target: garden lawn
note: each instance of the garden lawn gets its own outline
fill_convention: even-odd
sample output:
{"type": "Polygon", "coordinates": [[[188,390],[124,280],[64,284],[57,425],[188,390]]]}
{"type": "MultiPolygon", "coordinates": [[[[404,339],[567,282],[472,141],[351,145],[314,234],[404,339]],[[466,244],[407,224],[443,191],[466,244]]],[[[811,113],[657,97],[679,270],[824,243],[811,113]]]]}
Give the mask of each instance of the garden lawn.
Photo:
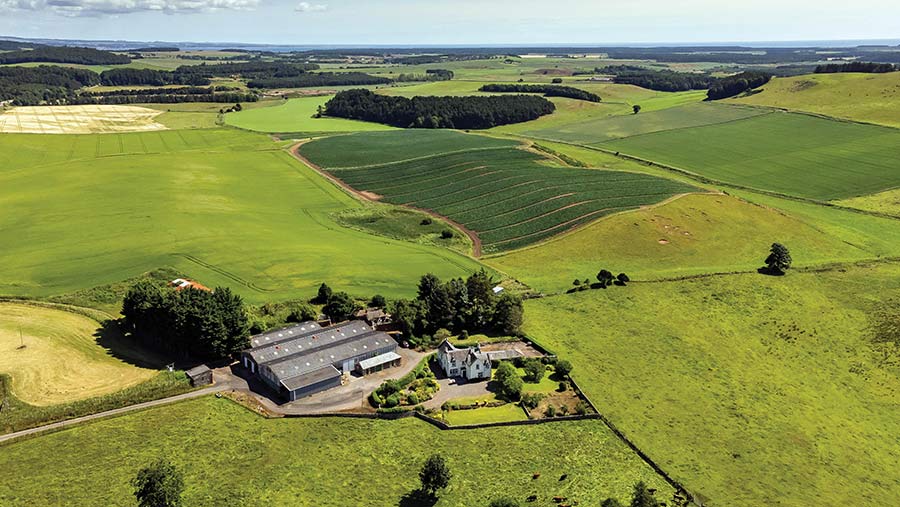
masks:
{"type": "Polygon", "coordinates": [[[225,115],[226,124],[249,130],[263,132],[290,133],[309,132],[313,133],[324,132],[342,132],[392,130],[392,127],[374,123],[336,118],[315,118],[319,106],[323,106],[334,96],[313,96],[290,99],[272,107],[249,109],[225,115]]]}
{"type": "Polygon", "coordinates": [[[458,410],[451,410],[446,413],[446,421],[450,424],[456,426],[527,420],[528,418],[523,409],[515,403],[508,403],[498,407],[483,407],[474,409],[458,410]]]}
{"type": "Polygon", "coordinates": [[[707,505],[889,505],[900,495],[900,481],[894,472],[900,455],[895,436],[900,432],[900,375],[897,348],[873,344],[871,313],[886,298],[900,297],[900,265],[876,264],[817,273],[791,271],[784,278],[753,274],[720,276],[676,282],[646,283],[526,301],[526,333],[574,365],[573,377],[598,408],[632,440],[707,505]]]}
{"type": "MultiPolygon", "coordinates": [[[[101,324],[87,316],[57,309],[14,303],[0,303],[0,373],[10,374],[12,381],[12,393],[19,399],[30,404],[43,406],[73,401],[110,393],[148,380],[158,374],[154,370],[136,367],[112,355],[110,350],[98,344],[101,324]]],[[[107,338],[120,340],[121,335],[107,338]]]]}
{"type": "Polygon", "coordinates": [[[420,275],[431,272],[443,277],[465,276],[481,267],[473,260],[439,247],[409,243],[340,227],[330,214],[361,205],[261,135],[231,130],[192,130],[131,134],[76,136],[7,135],[0,138],[0,150],[6,161],[0,169],[0,199],[5,205],[0,221],[0,294],[44,297],[116,282],[168,265],[210,287],[228,285],[252,302],[309,297],[320,282],[365,298],[377,293],[390,297],[410,296],[420,275]]]}
{"type": "Polygon", "coordinates": [[[122,506],[135,505],[129,482],[139,469],[163,454],[184,471],[186,506],[249,505],[342,506],[364,502],[370,505],[397,505],[404,496],[419,486],[418,473],[427,456],[438,452],[446,458],[453,475],[449,488],[441,493],[437,506],[486,505],[492,498],[509,495],[522,502],[533,493],[546,505],[554,495],[562,495],[586,505],[598,498],[615,497],[627,502],[634,482],[642,480],[658,490],[658,498],[669,499],[673,490],[599,421],[558,422],[544,425],[476,430],[442,431],[414,418],[392,421],[331,418],[265,420],[228,400],[209,397],[105,420],[3,446],[0,455],[0,504],[11,507],[41,505],[89,505],[122,506]],[[540,480],[531,479],[534,472],[542,473],[540,480]]]}
{"type": "Polygon", "coordinates": [[[730,123],[666,131],[602,143],[604,148],[684,169],[711,179],[743,186],[821,200],[843,199],[882,191],[900,186],[900,130],[831,120],[793,113],[773,113],[730,123]]]}

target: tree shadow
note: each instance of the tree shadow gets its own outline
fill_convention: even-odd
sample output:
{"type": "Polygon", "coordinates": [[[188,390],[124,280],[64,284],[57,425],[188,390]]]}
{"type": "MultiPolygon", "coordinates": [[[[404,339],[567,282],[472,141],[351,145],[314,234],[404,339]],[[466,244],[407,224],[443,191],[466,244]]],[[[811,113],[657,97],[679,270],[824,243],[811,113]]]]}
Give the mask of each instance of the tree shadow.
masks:
{"type": "Polygon", "coordinates": [[[757,273],[769,276],[784,276],[785,272],[776,268],[772,268],[765,266],[757,269],[757,273]]]}
{"type": "Polygon", "coordinates": [[[418,488],[405,494],[401,499],[397,507],[433,507],[437,502],[438,498],[427,493],[418,488]]]}
{"type": "Polygon", "coordinates": [[[156,352],[150,350],[126,335],[120,321],[111,319],[102,322],[100,327],[94,332],[95,342],[106,350],[111,356],[134,366],[151,369],[163,369],[169,361],[156,352]]]}

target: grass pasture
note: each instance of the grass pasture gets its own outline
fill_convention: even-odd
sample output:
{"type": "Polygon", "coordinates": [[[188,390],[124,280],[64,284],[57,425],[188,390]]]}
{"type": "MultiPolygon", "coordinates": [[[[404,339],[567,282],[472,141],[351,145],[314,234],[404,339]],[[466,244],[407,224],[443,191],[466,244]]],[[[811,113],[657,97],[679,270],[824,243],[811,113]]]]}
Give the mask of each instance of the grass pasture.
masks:
{"type": "Polygon", "coordinates": [[[678,167],[717,180],[754,188],[821,200],[843,199],[882,191],[900,185],[900,131],[889,128],[829,120],[800,114],[774,113],[723,124],[686,128],[630,137],[601,144],[604,148],[678,167]]]}
{"type": "MultiPolygon", "coordinates": [[[[766,114],[765,110],[755,108],[732,106],[710,103],[690,103],[680,106],[644,111],[636,115],[632,113],[630,105],[626,106],[625,111],[615,116],[590,118],[578,117],[575,121],[550,123],[549,119],[545,125],[538,125],[539,120],[532,122],[536,128],[517,128],[517,133],[530,137],[580,144],[593,145],[617,139],[683,128],[721,124],[755,116],[766,114]]],[[[690,94],[686,97],[697,97],[690,94]]]]}
{"type": "Polygon", "coordinates": [[[414,505],[401,499],[418,486],[418,472],[423,461],[434,452],[446,457],[453,475],[449,488],[443,492],[436,506],[485,505],[494,497],[511,495],[523,503],[528,495],[537,494],[541,505],[550,504],[552,496],[563,495],[588,506],[592,500],[612,496],[627,502],[634,482],[644,479],[662,500],[671,498],[672,489],[598,421],[558,422],[544,425],[444,432],[414,418],[390,421],[331,418],[266,420],[225,399],[209,397],[106,420],[3,446],[0,456],[0,504],[11,507],[38,505],[85,505],[126,506],[135,503],[129,483],[138,469],[163,453],[180,466],[185,474],[185,504],[195,506],[241,505],[356,506],[364,493],[368,505],[414,505]],[[535,481],[532,476],[536,471],[543,475],[535,481]]]}
{"type": "Polygon", "coordinates": [[[314,118],[318,107],[324,105],[333,96],[314,96],[290,99],[280,104],[268,107],[249,109],[234,113],[230,113],[225,116],[226,124],[244,129],[261,132],[290,133],[308,132],[312,133],[327,132],[343,132],[392,130],[393,128],[382,124],[336,118],[314,118]]]}
{"type": "Polygon", "coordinates": [[[86,316],[62,310],[16,303],[0,303],[0,373],[9,374],[12,379],[12,393],[19,399],[32,405],[43,406],[73,401],[106,394],[144,382],[157,374],[154,370],[136,367],[113,356],[110,351],[97,343],[100,323],[86,316]]]}
{"type": "Polygon", "coordinates": [[[526,301],[526,333],[574,364],[574,378],[604,414],[646,452],[709,505],[804,505],[891,504],[900,494],[900,481],[892,472],[900,457],[896,436],[900,430],[900,374],[896,349],[873,344],[870,315],[883,298],[900,296],[900,267],[896,264],[876,264],[822,272],[792,272],[783,278],[749,274],[660,283],[646,283],[526,301]]]}
{"type": "Polygon", "coordinates": [[[7,135],[0,137],[0,152],[9,157],[0,170],[0,198],[5,204],[0,226],[0,294],[45,297],[116,282],[168,265],[210,286],[228,285],[252,302],[308,297],[322,281],[365,298],[377,292],[390,297],[409,294],[419,276],[432,271],[443,277],[463,276],[480,267],[472,260],[442,248],[403,242],[341,227],[330,214],[362,205],[287,154],[265,136],[227,129],[84,136],[7,135]]]}
{"type": "MultiPolygon", "coordinates": [[[[472,150],[363,168],[330,170],[333,174],[358,190],[378,195],[387,202],[432,210],[463,225],[477,234],[486,252],[507,250],[534,243],[605,215],[658,202],[678,193],[695,190],[687,185],[636,173],[556,167],[548,167],[543,156],[515,148],[491,149],[487,151],[479,147],[472,150]]],[[[354,143],[360,136],[335,138],[329,147],[336,153],[354,153],[352,149],[339,144],[344,138],[354,143]]],[[[482,138],[484,146],[494,146],[497,140],[469,136],[472,143],[482,138]]],[[[302,153],[309,156],[308,148],[316,149],[317,141],[303,146],[302,153]]],[[[461,134],[447,133],[440,137],[458,138],[461,134]]],[[[405,136],[404,132],[393,136],[399,139],[405,136]]]]}
{"type": "Polygon", "coordinates": [[[889,190],[869,195],[838,201],[835,203],[840,205],[865,210],[888,214],[900,217],[900,188],[896,188],[889,190]]]}
{"type": "MultiPolygon", "coordinates": [[[[543,244],[489,258],[485,262],[538,290],[557,292],[571,288],[573,279],[593,278],[601,268],[627,273],[634,280],[644,280],[736,271],[751,271],[761,266],[770,245],[774,240],[789,245],[797,266],[811,266],[836,261],[851,261],[877,257],[886,253],[878,248],[871,248],[840,232],[826,233],[822,228],[823,219],[802,217],[721,194],[692,194],[654,207],[608,217],[543,244]]],[[[830,209],[836,214],[849,215],[864,223],[872,218],[830,209]]],[[[883,225],[885,233],[891,230],[889,221],[874,218],[883,225]]],[[[900,221],[892,229],[900,233],[900,221]]]]}
{"type": "Polygon", "coordinates": [[[163,124],[157,123],[156,118],[160,113],[152,109],[137,106],[121,105],[75,105],[73,106],[27,106],[15,107],[0,113],[0,133],[72,134],[152,131],[166,128],[163,124]]]}
{"type": "Polygon", "coordinates": [[[731,100],[736,103],[766,106],[816,113],[839,118],[880,124],[900,128],[900,72],[879,74],[857,73],[814,74],[783,78],[775,78],[763,87],[761,92],[731,100]]]}

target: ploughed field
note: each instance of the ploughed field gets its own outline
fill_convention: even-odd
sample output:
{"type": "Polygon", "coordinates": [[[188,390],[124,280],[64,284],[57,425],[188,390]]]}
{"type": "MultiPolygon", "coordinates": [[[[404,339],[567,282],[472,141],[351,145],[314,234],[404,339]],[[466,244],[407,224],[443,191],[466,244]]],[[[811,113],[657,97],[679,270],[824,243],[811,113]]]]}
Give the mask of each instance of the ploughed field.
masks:
{"type": "Polygon", "coordinates": [[[368,192],[387,202],[431,210],[461,224],[478,235],[486,252],[510,250],[532,244],[606,215],[656,203],[674,195],[696,190],[688,185],[643,174],[617,171],[578,169],[550,165],[545,157],[522,149],[513,143],[446,131],[435,137],[448,149],[448,153],[416,158],[415,146],[397,144],[403,155],[384,154],[381,150],[408,135],[408,131],[392,136],[370,136],[366,133],[317,141],[301,147],[301,153],[359,191],[368,192]],[[381,164],[352,168],[345,165],[360,162],[361,153],[379,153],[381,164]],[[465,141],[469,149],[462,148],[458,141],[465,141]],[[348,153],[347,162],[340,157],[340,153],[348,153]],[[325,151],[331,156],[317,157],[325,151]],[[402,161],[402,156],[413,157],[402,161]]]}

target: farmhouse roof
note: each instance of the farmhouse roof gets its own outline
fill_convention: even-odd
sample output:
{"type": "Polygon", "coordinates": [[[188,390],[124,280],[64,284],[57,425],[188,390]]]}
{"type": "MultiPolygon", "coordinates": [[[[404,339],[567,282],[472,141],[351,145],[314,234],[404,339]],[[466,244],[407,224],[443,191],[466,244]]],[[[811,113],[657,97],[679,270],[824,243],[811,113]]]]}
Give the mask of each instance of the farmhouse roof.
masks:
{"type": "MultiPolygon", "coordinates": [[[[346,324],[311,331],[293,339],[283,341],[267,346],[259,347],[246,352],[259,364],[274,362],[299,354],[304,354],[325,349],[331,349],[353,342],[358,338],[375,333],[374,329],[360,321],[353,321],[346,324]]],[[[379,334],[389,338],[384,333],[379,334]]]]}
{"type": "Polygon", "coordinates": [[[461,363],[465,362],[469,352],[469,348],[458,348],[452,345],[446,338],[439,346],[439,352],[449,357],[452,362],[458,361],[461,363]]]}

